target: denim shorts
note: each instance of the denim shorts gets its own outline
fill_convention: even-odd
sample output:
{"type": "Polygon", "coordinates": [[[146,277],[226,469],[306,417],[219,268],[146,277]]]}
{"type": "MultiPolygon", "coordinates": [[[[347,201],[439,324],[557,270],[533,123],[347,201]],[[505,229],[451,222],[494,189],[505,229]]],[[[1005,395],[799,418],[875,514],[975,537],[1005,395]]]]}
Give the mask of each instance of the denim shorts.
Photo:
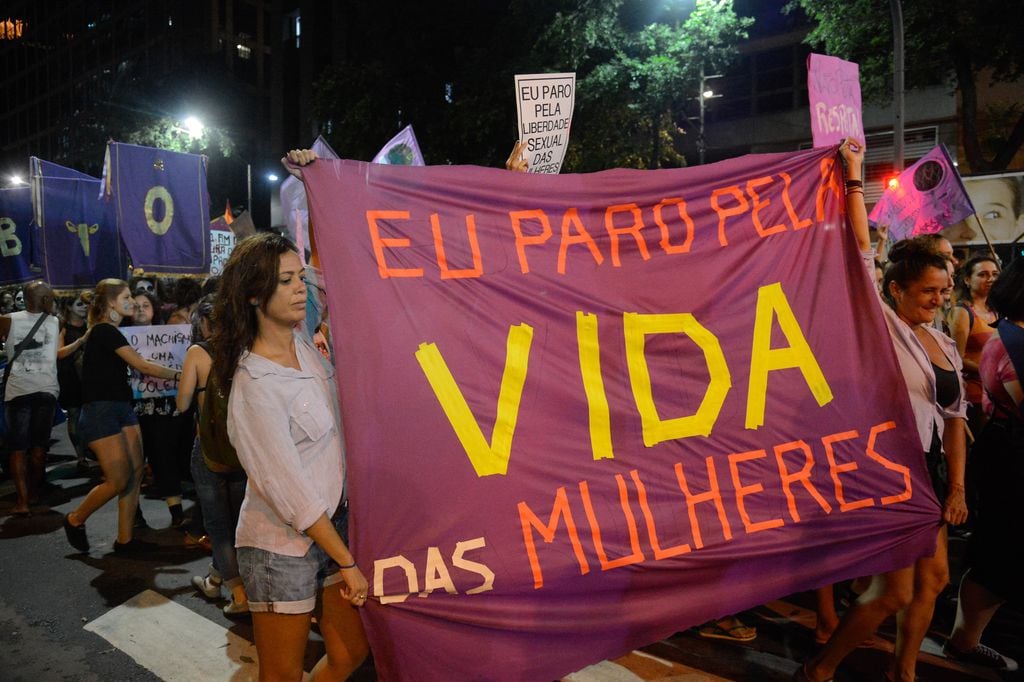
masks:
{"type": "Polygon", "coordinates": [[[4,407],[7,426],[7,448],[11,451],[25,451],[31,448],[44,448],[48,446],[55,412],[57,405],[56,397],[48,393],[38,392],[19,396],[5,403],[4,407]]]}
{"type": "MultiPolygon", "coordinates": [[[[253,547],[237,547],[237,557],[239,572],[247,593],[250,611],[292,614],[302,614],[312,612],[315,606],[317,594],[324,588],[342,581],[339,565],[332,559],[314,542],[303,557],[288,556],[253,547]]],[[[347,506],[342,505],[331,521],[341,537],[347,543],[347,506]]]]}
{"type": "Polygon", "coordinates": [[[78,435],[81,442],[87,444],[103,438],[118,434],[124,427],[138,425],[138,421],[130,401],[95,401],[86,403],[82,406],[79,414],[78,435]]]}

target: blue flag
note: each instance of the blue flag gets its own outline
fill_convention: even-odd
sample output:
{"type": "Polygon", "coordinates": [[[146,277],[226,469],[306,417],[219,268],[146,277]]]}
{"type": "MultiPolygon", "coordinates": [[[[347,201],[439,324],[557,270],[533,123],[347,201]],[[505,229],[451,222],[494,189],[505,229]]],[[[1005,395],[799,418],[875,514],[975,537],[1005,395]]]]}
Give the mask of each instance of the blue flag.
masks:
{"type": "Polygon", "coordinates": [[[39,278],[40,274],[32,270],[30,263],[30,255],[32,251],[32,234],[31,225],[33,214],[30,186],[0,189],[0,284],[22,283],[39,278]]]}
{"type": "Polygon", "coordinates": [[[147,271],[180,274],[204,274],[209,272],[210,260],[209,214],[205,159],[200,156],[122,143],[108,143],[104,172],[107,193],[113,196],[120,234],[130,254],[133,266],[147,271]]]}
{"type": "Polygon", "coordinates": [[[98,179],[83,172],[35,157],[30,157],[30,176],[37,177],[77,179],[97,181],[98,179]]]}
{"type": "Polygon", "coordinates": [[[108,277],[125,278],[127,271],[127,252],[119,236],[113,201],[98,198],[101,181],[85,174],[34,157],[31,161],[33,197],[36,225],[43,229],[37,231],[41,247],[35,251],[40,254],[34,261],[42,266],[44,279],[54,288],[74,288],[91,287],[100,280],[108,277]]]}

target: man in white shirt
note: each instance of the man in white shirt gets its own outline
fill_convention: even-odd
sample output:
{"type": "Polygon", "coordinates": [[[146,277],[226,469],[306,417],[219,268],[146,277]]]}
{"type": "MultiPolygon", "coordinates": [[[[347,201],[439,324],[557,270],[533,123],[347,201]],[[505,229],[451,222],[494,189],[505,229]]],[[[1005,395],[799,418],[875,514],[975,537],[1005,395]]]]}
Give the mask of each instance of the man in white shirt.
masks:
{"type": "Polygon", "coordinates": [[[49,442],[59,388],[56,367],[59,332],[59,323],[52,313],[54,298],[52,290],[46,283],[37,280],[24,287],[25,310],[0,316],[0,338],[6,339],[6,358],[11,365],[3,395],[7,431],[7,444],[11,454],[11,474],[15,484],[17,501],[12,511],[13,515],[30,515],[29,499],[44,478],[46,450],[49,442]]]}

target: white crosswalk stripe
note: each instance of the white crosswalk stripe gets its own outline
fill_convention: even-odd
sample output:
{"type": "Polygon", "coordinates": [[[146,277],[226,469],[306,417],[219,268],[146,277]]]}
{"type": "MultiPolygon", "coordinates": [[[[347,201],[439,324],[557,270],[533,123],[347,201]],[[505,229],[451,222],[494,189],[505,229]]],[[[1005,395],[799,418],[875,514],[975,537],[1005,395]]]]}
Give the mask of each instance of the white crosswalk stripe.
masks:
{"type": "Polygon", "coordinates": [[[258,679],[255,645],[217,624],[151,590],[146,590],[87,624],[84,629],[101,636],[165,682],[194,682],[199,679],[208,682],[241,682],[258,679]]]}

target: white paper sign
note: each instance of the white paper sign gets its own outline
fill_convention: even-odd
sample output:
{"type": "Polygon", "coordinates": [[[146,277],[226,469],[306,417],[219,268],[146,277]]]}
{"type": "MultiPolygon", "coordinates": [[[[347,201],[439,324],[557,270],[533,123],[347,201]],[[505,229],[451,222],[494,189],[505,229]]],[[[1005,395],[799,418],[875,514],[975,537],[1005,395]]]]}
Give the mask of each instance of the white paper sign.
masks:
{"type": "MultiPolygon", "coordinates": [[[[130,344],[143,358],[159,364],[177,369],[182,368],[186,352],[191,342],[191,326],[186,323],[176,325],[155,325],[126,327],[121,330],[130,344]]],[[[173,379],[163,379],[141,374],[133,370],[130,382],[134,399],[173,396],[177,394],[177,381],[173,379]]]]}
{"type": "Polygon", "coordinates": [[[213,276],[218,276],[222,273],[223,268],[233,249],[235,244],[235,236],[233,232],[222,230],[210,230],[211,256],[210,274],[213,276]]]}
{"type": "Polygon", "coordinates": [[[530,173],[558,174],[567,149],[575,98],[575,73],[557,73],[553,74],[521,74],[515,76],[515,84],[518,120],[519,139],[524,143],[524,152],[530,173]]]}

